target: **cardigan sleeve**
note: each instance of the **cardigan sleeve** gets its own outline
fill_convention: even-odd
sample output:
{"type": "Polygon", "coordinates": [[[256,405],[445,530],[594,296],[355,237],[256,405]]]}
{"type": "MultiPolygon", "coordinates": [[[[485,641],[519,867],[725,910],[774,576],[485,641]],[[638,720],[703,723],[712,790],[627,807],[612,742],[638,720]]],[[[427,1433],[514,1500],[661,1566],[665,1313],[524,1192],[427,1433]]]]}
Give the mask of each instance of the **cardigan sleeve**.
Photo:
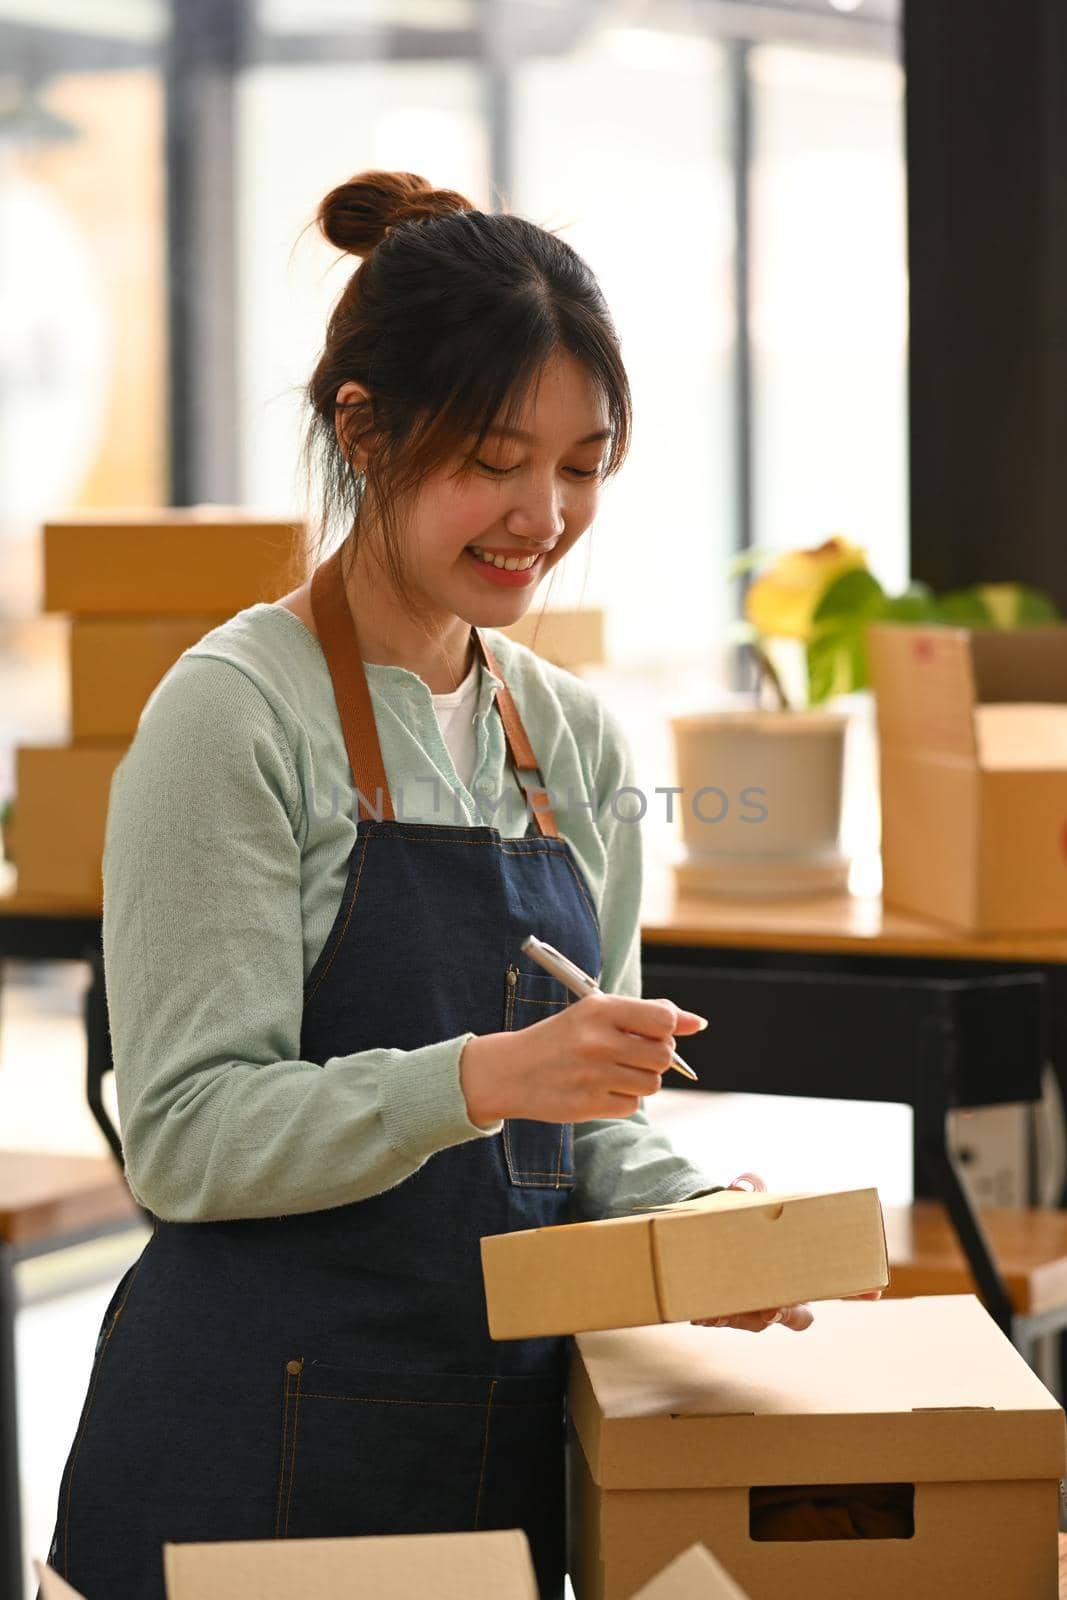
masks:
{"type": "Polygon", "coordinates": [[[103,935],[107,997],[127,1178],[137,1199],[162,1219],[188,1221],[270,1216],[326,1208],[352,1202],[400,1183],[440,1148],[497,1132],[470,1122],[459,1079],[459,1058],[469,1033],[413,1050],[373,1049],[329,1058],[323,1065],[299,1057],[304,978],[300,890],[303,802],[284,731],[264,694],[237,665],[209,657],[183,657],[152,695],[111,786],[103,864],[103,935]]]}

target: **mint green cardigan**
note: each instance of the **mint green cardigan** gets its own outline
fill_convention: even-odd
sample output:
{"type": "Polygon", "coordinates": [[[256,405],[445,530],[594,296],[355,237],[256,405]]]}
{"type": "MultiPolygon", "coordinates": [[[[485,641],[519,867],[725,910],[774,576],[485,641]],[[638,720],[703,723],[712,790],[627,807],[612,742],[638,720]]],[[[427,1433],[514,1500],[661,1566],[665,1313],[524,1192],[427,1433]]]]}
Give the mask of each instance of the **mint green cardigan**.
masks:
{"type": "MultiPolygon", "coordinates": [[[[324,1068],[299,1057],[303,985],[338,912],[354,837],[351,775],[325,657],[315,636],[286,607],[261,602],[234,615],[184,653],[153,692],[112,782],[103,865],[103,935],[109,1016],[128,1181],[139,1200],[162,1219],[187,1221],[273,1216],[347,1204],[399,1184],[442,1147],[499,1133],[470,1122],[457,1073],[467,1033],[410,1051],[379,1048],[329,1058],[324,1068]]],[[[518,705],[553,798],[575,798],[557,817],[592,890],[602,929],[602,988],[639,995],[640,830],[614,792],[633,780],[630,752],[621,729],[587,684],[490,629],[486,637],[518,705]]],[[[440,733],[427,684],[404,668],[367,663],[367,677],[396,814],[441,825],[490,822],[509,835],[526,827],[493,701],[497,680],[483,665],[476,713],[477,763],[469,790],[460,783],[440,733]],[[511,790],[516,801],[489,814],[484,805],[511,790]]],[[[677,1154],[641,1110],[630,1117],[576,1125],[574,1217],[596,1219],[706,1191],[713,1181],[677,1154]]]]}

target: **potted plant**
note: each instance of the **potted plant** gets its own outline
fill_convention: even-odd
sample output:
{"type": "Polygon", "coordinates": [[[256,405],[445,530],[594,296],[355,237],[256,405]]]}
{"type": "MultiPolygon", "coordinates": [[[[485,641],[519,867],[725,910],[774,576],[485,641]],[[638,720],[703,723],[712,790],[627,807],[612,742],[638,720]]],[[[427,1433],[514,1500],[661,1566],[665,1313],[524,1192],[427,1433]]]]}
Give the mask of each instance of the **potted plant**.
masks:
{"type": "Polygon", "coordinates": [[[889,595],[868,568],[864,550],[835,535],[817,547],[780,553],[750,552],[734,561],[732,577],[761,568],[745,594],[744,618],[731,637],[748,652],[757,669],[753,706],[672,719],[686,856],[676,869],[680,888],[704,892],[763,896],[838,891],[847,886],[849,862],[839,846],[848,713],[830,703],[869,687],[865,632],[872,621],[892,620],[971,626],[1015,627],[1057,620],[1057,609],[1046,595],[1020,584],[982,584],[938,597],[917,581],[899,595],[889,595]]]}

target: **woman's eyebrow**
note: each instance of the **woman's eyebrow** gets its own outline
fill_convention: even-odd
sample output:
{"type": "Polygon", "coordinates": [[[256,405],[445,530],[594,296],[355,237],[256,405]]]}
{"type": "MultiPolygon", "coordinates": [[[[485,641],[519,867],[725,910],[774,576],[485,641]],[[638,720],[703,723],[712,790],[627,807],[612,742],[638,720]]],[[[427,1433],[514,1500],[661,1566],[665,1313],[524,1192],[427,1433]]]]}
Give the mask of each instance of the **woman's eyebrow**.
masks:
{"type": "MultiPolygon", "coordinates": [[[[493,425],[486,432],[518,440],[525,443],[534,443],[538,442],[535,436],[517,429],[497,425],[493,425]]],[[[602,429],[587,435],[576,441],[577,445],[603,441],[611,437],[611,429],[602,429]]]]}

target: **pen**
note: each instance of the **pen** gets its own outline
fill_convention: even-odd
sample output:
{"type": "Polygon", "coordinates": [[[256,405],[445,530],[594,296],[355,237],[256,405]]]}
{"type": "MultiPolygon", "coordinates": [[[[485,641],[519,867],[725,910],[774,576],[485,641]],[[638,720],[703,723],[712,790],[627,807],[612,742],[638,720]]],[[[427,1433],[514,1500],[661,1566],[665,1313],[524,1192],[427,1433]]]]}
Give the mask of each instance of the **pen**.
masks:
{"type": "MultiPolygon", "coordinates": [[[[541,941],[531,934],[523,941],[521,949],[579,998],[594,993],[601,992],[597,982],[553,947],[541,941]]],[[[698,1081],[698,1075],[681,1059],[676,1050],[672,1050],[672,1068],[692,1080],[698,1081]]]]}

